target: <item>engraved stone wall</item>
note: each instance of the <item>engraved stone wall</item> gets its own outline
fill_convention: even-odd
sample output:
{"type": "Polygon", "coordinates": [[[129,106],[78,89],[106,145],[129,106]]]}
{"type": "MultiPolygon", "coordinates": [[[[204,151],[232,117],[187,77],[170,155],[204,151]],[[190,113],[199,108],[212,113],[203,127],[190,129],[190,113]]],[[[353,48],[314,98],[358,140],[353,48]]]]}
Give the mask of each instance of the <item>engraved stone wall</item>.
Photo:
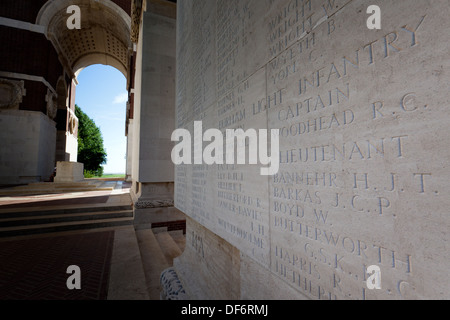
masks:
{"type": "MultiPolygon", "coordinates": [[[[216,0],[201,1],[188,0],[178,3],[177,86],[176,125],[189,130],[194,137],[194,121],[203,121],[203,129],[280,129],[280,171],[270,178],[259,174],[260,165],[178,165],[175,170],[175,205],[197,223],[226,241],[241,252],[241,261],[249,259],[268,274],[295,291],[314,299],[429,299],[450,297],[449,281],[446,275],[450,262],[449,250],[450,228],[448,187],[450,150],[447,139],[450,133],[448,88],[450,60],[448,56],[448,1],[378,1],[382,14],[382,30],[369,30],[366,25],[369,0],[216,0]],[[380,266],[382,278],[382,290],[367,289],[367,266],[380,266]]],[[[250,268],[241,267],[241,296],[252,297],[252,275],[242,273],[250,268]]],[[[189,258],[180,259],[185,274],[189,258]]],[[[268,297],[254,290],[254,295],[268,297]]]]}

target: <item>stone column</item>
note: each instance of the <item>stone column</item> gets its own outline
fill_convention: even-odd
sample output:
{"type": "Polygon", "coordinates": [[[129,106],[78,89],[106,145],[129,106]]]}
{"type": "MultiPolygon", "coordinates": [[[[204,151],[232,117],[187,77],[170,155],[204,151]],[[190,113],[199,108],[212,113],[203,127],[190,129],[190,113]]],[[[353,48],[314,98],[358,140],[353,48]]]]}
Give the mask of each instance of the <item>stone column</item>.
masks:
{"type": "Polygon", "coordinates": [[[127,131],[127,148],[126,169],[126,181],[128,182],[132,182],[132,167],[133,161],[132,157],[133,153],[133,124],[134,120],[130,119],[128,124],[127,125],[128,130],[127,131]]]}
{"type": "Polygon", "coordinates": [[[135,203],[137,224],[150,224],[157,221],[177,220],[181,218],[173,207],[173,196],[174,166],[171,160],[171,153],[172,147],[171,136],[175,126],[175,103],[176,29],[176,5],[149,1],[142,8],[137,51],[135,85],[134,118],[133,123],[132,146],[133,159],[132,168],[132,196],[135,203]]]}
{"type": "Polygon", "coordinates": [[[56,176],[54,180],[55,183],[67,183],[82,182],[84,179],[84,164],[80,163],[72,162],[57,162],[57,172],[56,176]]]}

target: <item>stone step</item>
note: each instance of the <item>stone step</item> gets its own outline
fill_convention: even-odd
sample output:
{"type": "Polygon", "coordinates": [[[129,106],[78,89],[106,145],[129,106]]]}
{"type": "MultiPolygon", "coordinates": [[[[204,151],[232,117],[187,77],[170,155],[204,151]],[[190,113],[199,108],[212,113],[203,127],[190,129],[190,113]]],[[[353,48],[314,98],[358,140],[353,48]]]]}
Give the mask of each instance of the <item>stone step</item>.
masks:
{"type": "Polygon", "coordinates": [[[28,185],[13,187],[0,190],[0,196],[23,195],[55,194],[62,193],[86,192],[93,191],[113,191],[116,185],[114,182],[106,182],[94,180],[95,181],[88,181],[73,183],[59,183],[49,182],[33,183],[28,185]]]}
{"type": "Polygon", "coordinates": [[[65,183],[47,182],[41,182],[31,183],[27,185],[24,185],[11,188],[11,189],[18,190],[23,190],[33,188],[54,188],[69,187],[67,188],[76,187],[83,187],[90,186],[94,185],[92,180],[90,183],[89,181],[86,181],[82,182],[65,183]]]}
{"type": "Polygon", "coordinates": [[[82,188],[84,189],[73,190],[75,189],[71,189],[49,190],[26,190],[18,192],[14,191],[15,192],[6,191],[8,192],[2,192],[0,193],[0,197],[26,196],[52,195],[61,194],[67,194],[76,193],[87,192],[102,191],[107,192],[114,191],[110,188],[82,188]]]}
{"type": "Polygon", "coordinates": [[[158,227],[156,228],[152,228],[152,231],[155,235],[160,233],[167,232],[168,232],[168,228],[166,227],[158,227]]]}
{"type": "Polygon", "coordinates": [[[178,257],[182,254],[182,252],[178,245],[171,236],[168,232],[163,232],[155,234],[155,237],[164,255],[166,260],[169,264],[169,266],[173,266],[173,260],[178,257]]]}
{"type": "Polygon", "coordinates": [[[165,270],[170,267],[170,266],[152,230],[150,229],[146,229],[142,230],[137,230],[136,234],[138,241],[146,282],[150,300],[159,300],[160,298],[161,287],[160,280],[161,273],[165,270]]]}
{"type": "Polygon", "coordinates": [[[32,235],[80,230],[86,229],[86,230],[110,227],[116,227],[129,225],[133,225],[134,215],[132,204],[127,197],[118,196],[116,202],[78,205],[74,204],[68,205],[27,207],[9,208],[0,210],[0,238],[32,235]]]}
{"type": "Polygon", "coordinates": [[[133,224],[133,217],[127,217],[125,218],[105,219],[97,220],[81,221],[77,221],[58,223],[51,223],[26,226],[4,227],[0,228],[0,238],[11,237],[25,236],[34,234],[38,234],[62,232],[91,229],[95,229],[111,227],[117,227],[131,225],[133,224]]]}
{"type": "Polygon", "coordinates": [[[129,300],[149,300],[149,298],[140,250],[136,234],[133,226],[115,229],[114,248],[111,260],[111,264],[110,277],[108,289],[108,300],[120,301],[129,300]]]}
{"type": "Polygon", "coordinates": [[[110,187],[86,187],[82,188],[73,189],[75,188],[67,189],[46,189],[48,190],[40,189],[32,189],[16,191],[8,190],[3,190],[0,192],[0,196],[6,197],[9,196],[29,196],[45,194],[53,194],[70,193],[81,192],[104,191],[113,191],[114,189],[110,187]]]}
{"type": "Polygon", "coordinates": [[[62,214],[44,215],[24,217],[14,218],[10,218],[6,219],[2,218],[0,220],[0,226],[4,228],[9,227],[29,226],[36,225],[70,222],[81,221],[88,221],[109,219],[126,218],[133,218],[133,210],[117,210],[115,211],[108,211],[90,212],[82,213],[62,214]]]}
{"type": "Polygon", "coordinates": [[[10,209],[4,209],[0,210],[0,221],[4,219],[24,218],[33,217],[59,215],[79,214],[86,213],[90,213],[92,214],[102,212],[106,212],[127,211],[132,210],[132,204],[114,204],[112,205],[98,205],[94,206],[90,205],[76,205],[58,206],[49,208],[39,207],[20,208],[10,209]]]}
{"type": "Polygon", "coordinates": [[[170,231],[168,232],[180,249],[183,253],[186,247],[186,237],[181,229],[176,231],[170,231]]]}

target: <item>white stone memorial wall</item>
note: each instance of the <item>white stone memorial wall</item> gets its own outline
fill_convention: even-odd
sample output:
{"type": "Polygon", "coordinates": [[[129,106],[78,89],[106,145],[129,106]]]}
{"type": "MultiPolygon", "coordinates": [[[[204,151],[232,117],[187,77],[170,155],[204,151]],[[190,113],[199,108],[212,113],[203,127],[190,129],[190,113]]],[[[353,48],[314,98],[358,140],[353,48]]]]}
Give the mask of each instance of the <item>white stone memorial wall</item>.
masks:
{"type": "MultiPolygon", "coordinates": [[[[176,127],[188,129],[194,137],[194,121],[202,121],[204,129],[280,129],[280,168],[278,174],[269,177],[260,175],[260,165],[180,165],[175,167],[175,205],[190,217],[190,228],[212,233],[240,252],[240,273],[238,298],[277,297],[270,294],[271,282],[286,286],[274,292],[294,292],[316,299],[441,299],[450,297],[450,285],[446,273],[450,264],[449,247],[450,229],[448,185],[450,149],[447,139],[450,134],[448,86],[450,78],[448,1],[376,1],[381,10],[381,30],[369,30],[367,9],[373,2],[363,0],[207,0],[186,0],[178,3],[176,127]],[[369,290],[367,267],[376,265],[381,270],[381,289],[369,290]]],[[[200,251],[195,237],[178,263],[185,278],[200,251]]],[[[207,266],[223,253],[217,245],[206,261],[204,256],[198,259],[207,266]]]]}

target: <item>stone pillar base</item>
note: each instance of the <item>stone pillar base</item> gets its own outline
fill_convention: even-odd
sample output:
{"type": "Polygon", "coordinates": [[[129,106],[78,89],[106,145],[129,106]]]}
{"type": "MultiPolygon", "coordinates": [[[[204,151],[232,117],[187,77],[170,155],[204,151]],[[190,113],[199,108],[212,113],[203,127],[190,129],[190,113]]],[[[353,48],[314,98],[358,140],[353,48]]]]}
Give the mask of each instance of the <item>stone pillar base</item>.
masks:
{"type": "Polygon", "coordinates": [[[71,183],[84,181],[84,164],[80,163],[72,162],[57,162],[57,167],[56,176],[54,180],[55,183],[71,183]]]}
{"type": "Polygon", "coordinates": [[[165,207],[173,207],[174,187],[174,182],[166,183],[142,183],[133,181],[131,191],[131,196],[136,208],[142,209],[146,208],[165,207]]]}
{"type": "Polygon", "coordinates": [[[24,184],[48,181],[54,172],[55,160],[56,130],[56,123],[41,112],[5,109],[0,111],[0,140],[2,143],[0,154],[0,185],[11,185],[24,184]]]}
{"type": "Polygon", "coordinates": [[[169,225],[178,223],[186,219],[185,215],[180,211],[174,207],[174,202],[173,198],[174,192],[174,183],[141,183],[134,181],[131,190],[131,196],[133,201],[135,217],[134,224],[136,229],[141,229],[152,228],[152,225],[156,224],[160,225],[165,223],[169,225]]]}

